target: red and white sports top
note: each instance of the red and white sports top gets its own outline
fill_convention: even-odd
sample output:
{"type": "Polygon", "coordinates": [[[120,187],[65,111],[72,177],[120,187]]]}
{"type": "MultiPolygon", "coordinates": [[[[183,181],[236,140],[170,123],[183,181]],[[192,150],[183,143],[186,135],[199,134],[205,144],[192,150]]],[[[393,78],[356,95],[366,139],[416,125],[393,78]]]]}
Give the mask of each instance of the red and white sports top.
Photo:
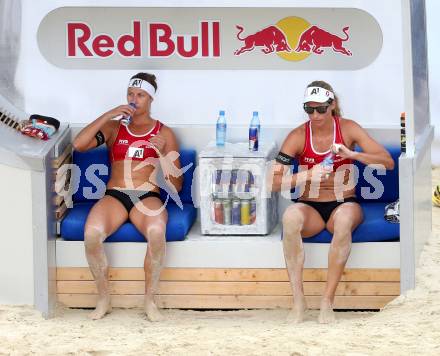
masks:
{"type": "MultiPolygon", "coordinates": [[[[330,152],[330,149],[324,152],[318,152],[314,149],[313,145],[312,130],[310,120],[305,125],[305,144],[303,152],[298,157],[299,161],[299,165],[307,166],[309,170],[315,165],[321,163],[324,159],[330,152]]],[[[340,124],[340,117],[333,117],[334,121],[334,134],[333,143],[345,145],[341,131],[340,124]]],[[[344,164],[351,164],[354,162],[350,159],[345,159],[336,154],[334,159],[333,170],[334,172],[340,166],[344,164]]]]}
{"type": "Polygon", "coordinates": [[[147,141],[158,133],[163,125],[160,121],[156,120],[155,126],[148,132],[142,135],[138,135],[131,133],[126,125],[119,123],[117,136],[112,146],[109,154],[110,156],[110,162],[128,159],[129,160],[143,161],[150,157],[158,158],[156,150],[152,148],[152,144],[147,141]]]}

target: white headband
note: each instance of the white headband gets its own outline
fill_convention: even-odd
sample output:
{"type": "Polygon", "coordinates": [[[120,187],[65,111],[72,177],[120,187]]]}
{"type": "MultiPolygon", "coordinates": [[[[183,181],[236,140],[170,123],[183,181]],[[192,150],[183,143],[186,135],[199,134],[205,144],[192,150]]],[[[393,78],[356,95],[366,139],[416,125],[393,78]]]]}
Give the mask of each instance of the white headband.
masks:
{"type": "Polygon", "coordinates": [[[144,90],[146,92],[152,97],[150,98],[154,98],[156,90],[155,90],[154,86],[147,81],[138,78],[134,78],[130,80],[129,83],[128,88],[132,87],[144,90]]]}
{"type": "Polygon", "coordinates": [[[303,103],[311,102],[315,102],[322,103],[326,102],[330,99],[334,99],[334,93],[326,89],[319,87],[308,87],[305,92],[304,99],[303,103]]]}

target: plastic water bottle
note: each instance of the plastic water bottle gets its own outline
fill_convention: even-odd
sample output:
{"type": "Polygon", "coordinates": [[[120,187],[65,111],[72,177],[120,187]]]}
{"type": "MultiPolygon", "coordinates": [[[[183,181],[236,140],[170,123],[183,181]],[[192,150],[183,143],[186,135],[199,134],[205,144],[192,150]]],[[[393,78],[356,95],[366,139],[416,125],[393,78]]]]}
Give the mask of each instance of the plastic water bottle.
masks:
{"type": "Polygon", "coordinates": [[[225,145],[226,137],[226,128],[227,128],[225,116],[225,112],[224,110],[220,110],[216,125],[216,145],[219,146],[223,146],[225,145]]]}
{"type": "Polygon", "coordinates": [[[333,171],[333,167],[335,155],[332,151],[326,155],[321,163],[321,165],[329,172],[325,174],[327,180],[330,174],[330,171],[333,171]]]}
{"type": "MultiPolygon", "coordinates": [[[[127,126],[130,124],[131,120],[131,116],[128,116],[123,118],[122,117],[121,122],[127,126]]],[[[136,104],[132,102],[133,103],[129,103],[129,105],[135,109],[137,108],[136,104]]]]}
{"type": "Polygon", "coordinates": [[[257,111],[254,111],[253,114],[249,129],[249,150],[254,151],[258,151],[259,141],[260,127],[260,123],[257,111]]]}

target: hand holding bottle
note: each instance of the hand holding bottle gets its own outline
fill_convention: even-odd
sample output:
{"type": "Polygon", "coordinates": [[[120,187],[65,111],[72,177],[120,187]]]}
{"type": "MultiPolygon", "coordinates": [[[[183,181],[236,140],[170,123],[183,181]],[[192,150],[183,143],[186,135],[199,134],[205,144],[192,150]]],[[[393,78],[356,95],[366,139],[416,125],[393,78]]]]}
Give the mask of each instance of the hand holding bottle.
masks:
{"type": "Polygon", "coordinates": [[[128,104],[133,110],[132,114],[128,115],[129,116],[124,116],[121,120],[121,122],[128,126],[129,125],[131,121],[131,117],[134,113],[137,108],[136,104],[132,102],[128,104]]]}
{"type": "Polygon", "coordinates": [[[345,159],[347,158],[352,160],[355,153],[344,145],[342,144],[333,144],[331,148],[331,150],[336,156],[336,154],[342,158],[345,159]]]}
{"type": "Polygon", "coordinates": [[[107,120],[111,120],[122,116],[123,117],[128,117],[134,114],[134,113],[136,109],[131,105],[127,104],[125,105],[121,105],[112,109],[104,114],[103,116],[107,117],[107,120]]]}

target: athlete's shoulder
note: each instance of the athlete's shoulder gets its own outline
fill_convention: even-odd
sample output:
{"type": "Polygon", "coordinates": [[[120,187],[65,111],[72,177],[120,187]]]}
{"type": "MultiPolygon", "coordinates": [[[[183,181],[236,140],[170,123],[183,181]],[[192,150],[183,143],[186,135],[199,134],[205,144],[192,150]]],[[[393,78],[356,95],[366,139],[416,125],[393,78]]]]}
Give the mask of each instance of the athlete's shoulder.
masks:
{"type": "Polygon", "coordinates": [[[340,123],[341,131],[343,135],[344,139],[347,143],[352,142],[357,142],[359,138],[364,136],[368,133],[367,132],[360,124],[353,120],[344,118],[345,119],[340,119],[340,123]]]}
{"type": "Polygon", "coordinates": [[[345,132],[355,132],[360,130],[364,130],[359,123],[358,123],[354,120],[346,118],[339,118],[340,126],[342,131],[343,130],[345,132]]]}
{"type": "Polygon", "coordinates": [[[163,136],[168,140],[176,140],[176,136],[173,130],[173,129],[159,121],[159,120],[156,121],[160,122],[160,129],[158,133],[163,136]]]}
{"type": "Polygon", "coordinates": [[[296,140],[301,139],[305,139],[306,127],[306,123],[303,123],[290,131],[285,140],[286,141],[296,140]]]}
{"type": "Polygon", "coordinates": [[[155,121],[157,121],[157,125],[159,125],[159,132],[164,135],[171,135],[173,134],[173,130],[168,126],[166,125],[162,122],[158,120],[155,121]]]}
{"type": "Polygon", "coordinates": [[[352,128],[354,127],[356,128],[361,126],[354,120],[348,118],[344,118],[340,117],[339,120],[341,126],[344,126],[348,128],[352,128]]]}

